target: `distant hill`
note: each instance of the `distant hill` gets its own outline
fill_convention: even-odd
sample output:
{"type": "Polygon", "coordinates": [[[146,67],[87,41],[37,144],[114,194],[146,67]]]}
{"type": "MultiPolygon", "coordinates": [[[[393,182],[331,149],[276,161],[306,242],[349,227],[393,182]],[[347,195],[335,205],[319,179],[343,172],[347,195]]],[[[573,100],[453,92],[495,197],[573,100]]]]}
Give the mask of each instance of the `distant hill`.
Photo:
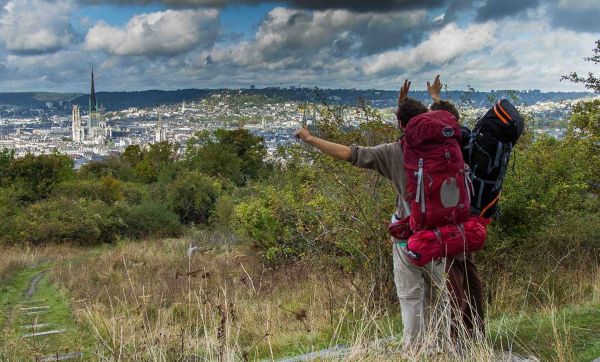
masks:
{"type": "MultiPolygon", "coordinates": [[[[397,91],[382,90],[332,89],[322,89],[300,88],[293,89],[265,88],[261,89],[230,90],[226,89],[188,89],[168,91],[158,90],[135,91],[129,92],[97,92],[97,102],[108,111],[120,110],[132,107],[137,107],[141,108],[167,104],[196,101],[217,93],[223,93],[253,95],[263,95],[275,101],[327,102],[341,104],[355,104],[359,98],[370,102],[377,107],[394,107],[397,97],[397,91]]],[[[83,110],[87,108],[89,95],[78,93],[23,92],[21,93],[0,93],[0,106],[14,106],[32,109],[42,109],[51,107],[57,113],[68,113],[73,104],[78,104],[83,110]]],[[[526,105],[544,101],[558,101],[570,99],[579,99],[593,94],[585,92],[542,92],[537,89],[527,91],[501,91],[481,92],[449,91],[443,93],[443,97],[458,101],[466,98],[472,106],[487,106],[492,98],[506,97],[510,94],[521,103],[526,105]]],[[[410,96],[419,100],[428,101],[429,97],[426,91],[413,91],[410,96]]]]}
{"type": "Polygon", "coordinates": [[[84,96],[84,94],[79,93],[63,93],[41,92],[17,92],[15,93],[0,93],[0,105],[10,105],[35,108],[40,107],[46,107],[46,102],[70,102],[79,97],[84,96]]]}

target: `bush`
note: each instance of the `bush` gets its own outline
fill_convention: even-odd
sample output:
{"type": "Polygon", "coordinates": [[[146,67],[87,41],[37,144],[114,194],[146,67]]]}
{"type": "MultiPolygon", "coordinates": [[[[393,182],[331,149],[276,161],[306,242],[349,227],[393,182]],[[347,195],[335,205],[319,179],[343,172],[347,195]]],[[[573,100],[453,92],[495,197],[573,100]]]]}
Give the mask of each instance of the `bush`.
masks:
{"type": "Polygon", "coordinates": [[[125,199],[125,188],[123,183],[111,176],[103,176],[98,180],[81,180],[65,182],[58,185],[53,194],[74,199],[85,198],[91,200],[101,200],[107,204],[111,205],[118,201],[121,201],[125,199]]]}
{"type": "Polygon", "coordinates": [[[19,198],[27,202],[35,201],[45,198],[51,193],[55,186],[64,181],[72,180],[75,176],[73,169],[73,162],[68,156],[57,154],[35,156],[28,153],[25,157],[13,159],[7,172],[7,176],[4,182],[15,186],[19,193],[19,198]]]}
{"type": "Polygon", "coordinates": [[[146,200],[140,204],[124,208],[121,212],[122,217],[126,227],[125,234],[130,237],[137,238],[143,238],[153,236],[161,237],[164,236],[176,236],[181,234],[182,228],[177,215],[170,210],[165,204],[157,201],[146,200]]]}
{"type": "Polygon", "coordinates": [[[72,242],[84,245],[93,245],[115,241],[120,233],[126,226],[120,216],[118,208],[113,208],[98,200],[93,201],[84,199],[72,200],[62,197],[53,199],[44,200],[28,206],[25,210],[14,217],[14,222],[11,233],[3,236],[4,241],[13,243],[24,242],[29,242],[34,244],[72,242]]]}
{"type": "Polygon", "coordinates": [[[225,226],[229,224],[233,216],[234,209],[236,205],[234,199],[231,195],[226,194],[222,194],[215,202],[214,210],[211,216],[210,220],[211,224],[225,226]]]}
{"type": "Polygon", "coordinates": [[[182,171],[172,183],[167,186],[167,198],[170,208],[178,215],[181,222],[187,224],[194,223],[198,224],[207,222],[213,209],[221,187],[217,181],[199,172],[193,171],[182,171]]]}

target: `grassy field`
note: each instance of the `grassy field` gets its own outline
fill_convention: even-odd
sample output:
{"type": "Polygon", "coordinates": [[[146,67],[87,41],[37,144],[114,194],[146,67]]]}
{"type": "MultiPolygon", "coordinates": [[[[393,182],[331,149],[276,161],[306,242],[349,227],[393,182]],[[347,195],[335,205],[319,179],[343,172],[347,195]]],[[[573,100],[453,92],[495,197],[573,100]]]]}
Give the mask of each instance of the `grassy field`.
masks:
{"type": "Polygon", "coordinates": [[[434,353],[422,350],[410,355],[400,353],[398,341],[388,338],[400,335],[401,323],[393,295],[385,302],[374,302],[371,281],[315,263],[300,262],[285,268],[272,269],[248,246],[223,241],[226,236],[200,232],[184,238],[123,243],[91,249],[60,247],[38,249],[4,248],[0,262],[1,279],[0,302],[3,312],[0,321],[4,334],[0,355],[7,361],[54,351],[81,349],[88,360],[135,360],[169,361],[186,360],[275,360],[335,346],[350,346],[343,358],[353,360],[457,360],[505,360],[508,351],[549,361],[590,361],[600,355],[600,279],[597,266],[580,265],[576,267],[548,266],[547,272],[529,276],[528,284],[509,272],[488,280],[489,302],[486,340],[455,353],[434,353]],[[16,325],[16,310],[32,278],[45,269],[47,274],[39,284],[34,298],[42,299],[51,306],[53,322],[66,326],[69,332],[39,344],[22,344],[16,325]],[[190,256],[186,255],[191,242],[199,248],[190,256]]]}

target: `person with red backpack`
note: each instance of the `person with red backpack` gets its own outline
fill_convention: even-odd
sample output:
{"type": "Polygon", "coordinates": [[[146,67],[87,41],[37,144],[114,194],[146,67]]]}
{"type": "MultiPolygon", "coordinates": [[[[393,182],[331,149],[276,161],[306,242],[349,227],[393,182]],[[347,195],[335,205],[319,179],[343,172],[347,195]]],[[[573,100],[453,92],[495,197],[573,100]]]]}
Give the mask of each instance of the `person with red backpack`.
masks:
{"type": "MultiPolygon", "coordinates": [[[[392,181],[398,193],[396,211],[392,217],[391,225],[404,222],[402,226],[406,234],[392,232],[394,279],[401,308],[403,327],[403,347],[409,349],[415,348],[430,331],[437,335],[449,335],[450,327],[448,306],[449,302],[446,284],[446,257],[441,255],[441,251],[435,255],[424,250],[410,250],[407,241],[410,229],[424,232],[431,225],[459,224],[467,220],[469,212],[469,200],[465,193],[468,183],[463,163],[455,159],[460,155],[461,161],[460,132],[457,120],[449,112],[441,110],[430,112],[423,103],[408,98],[410,82],[405,80],[398,99],[397,119],[399,127],[407,132],[403,141],[379,145],[374,147],[348,146],[327,141],[314,136],[305,128],[296,129],[295,136],[334,158],[351,162],[354,166],[374,170],[392,181]],[[442,172],[430,180],[431,171],[442,172]],[[419,157],[424,149],[427,158],[419,157]],[[409,124],[416,126],[411,133],[409,124]],[[431,197],[436,190],[438,196],[431,197]],[[430,132],[437,133],[432,138],[430,132]]],[[[458,226],[455,232],[461,232],[458,226]]]]}

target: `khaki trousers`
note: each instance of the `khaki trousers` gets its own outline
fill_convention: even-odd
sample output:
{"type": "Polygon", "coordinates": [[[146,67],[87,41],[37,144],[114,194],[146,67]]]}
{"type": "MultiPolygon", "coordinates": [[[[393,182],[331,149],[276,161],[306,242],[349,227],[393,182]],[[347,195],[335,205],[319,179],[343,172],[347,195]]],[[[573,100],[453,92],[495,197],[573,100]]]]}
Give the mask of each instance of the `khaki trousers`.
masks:
{"type": "Polygon", "coordinates": [[[394,278],[397,294],[400,302],[403,331],[402,343],[404,349],[417,349],[422,348],[421,344],[426,341],[428,346],[433,342],[433,347],[449,340],[450,332],[450,320],[449,299],[446,284],[446,259],[442,258],[431,262],[423,267],[417,267],[411,263],[405,253],[406,247],[397,240],[393,238],[393,254],[394,278]]]}

